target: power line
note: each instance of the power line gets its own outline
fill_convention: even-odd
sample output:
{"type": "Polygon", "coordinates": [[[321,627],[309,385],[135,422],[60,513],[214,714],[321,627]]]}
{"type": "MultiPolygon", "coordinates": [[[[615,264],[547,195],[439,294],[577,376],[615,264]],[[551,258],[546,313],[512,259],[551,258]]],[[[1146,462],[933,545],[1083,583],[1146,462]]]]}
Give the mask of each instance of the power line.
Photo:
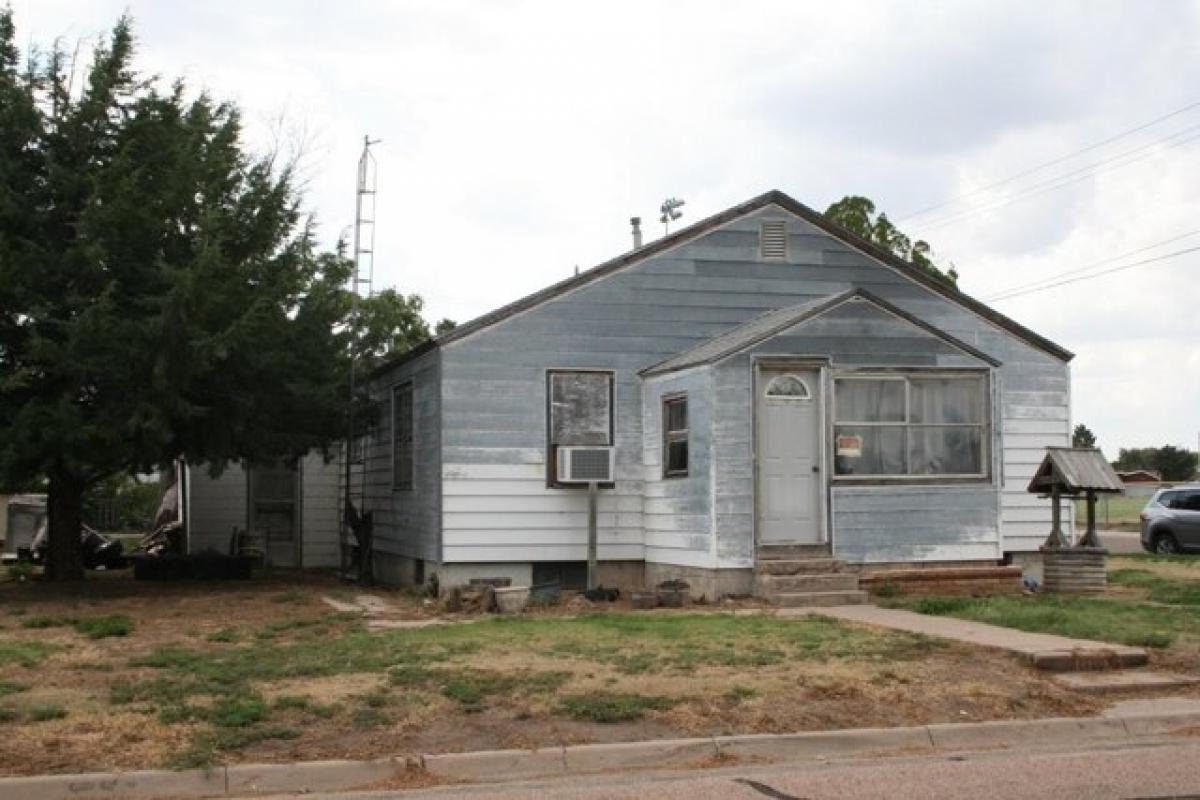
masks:
{"type": "Polygon", "coordinates": [[[988,185],[971,190],[904,216],[897,218],[895,222],[901,222],[921,216],[977,194],[991,190],[1036,173],[1044,169],[1064,162],[1083,154],[1100,148],[1158,124],[1166,120],[1200,107],[1200,100],[1136,126],[1080,149],[1050,160],[988,185]]]}
{"type": "Polygon", "coordinates": [[[1023,292],[1033,287],[1065,277],[1087,271],[1099,266],[1116,261],[1184,239],[1200,234],[1200,229],[1190,231],[1096,261],[1079,268],[1059,273],[1025,284],[1007,289],[985,298],[985,302],[992,302],[1005,299],[1011,294],[1023,292]]]}
{"type": "Polygon", "coordinates": [[[1087,166],[1027,187],[1017,194],[993,204],[962,211],[918,227],[921,231],[943,227],[948,224],[995,210],[1072,184],[1106,171],[1126,166],[1157,154],[1153,149],[1160,147],[1164,149],[1180,147],[1200,138],[1200,125],[1195,125],[1164,138],[1108,158],[1087,166]],[[1196,134],[1173,142],[1169,141],[1191,133],[1196,134]]]}
{"type": "Polygon", "coordinates": [[[1070,278],[1050,284],[1012,293],[1001,299],[1006,300],[1024,295],[1042,291],[1061,286],[1095,278],[1140,266],[1159,262],[1194,252],[1200,252],[1200,245],[1170,253],[1119,266],[1091,274],[1070,278]]]}

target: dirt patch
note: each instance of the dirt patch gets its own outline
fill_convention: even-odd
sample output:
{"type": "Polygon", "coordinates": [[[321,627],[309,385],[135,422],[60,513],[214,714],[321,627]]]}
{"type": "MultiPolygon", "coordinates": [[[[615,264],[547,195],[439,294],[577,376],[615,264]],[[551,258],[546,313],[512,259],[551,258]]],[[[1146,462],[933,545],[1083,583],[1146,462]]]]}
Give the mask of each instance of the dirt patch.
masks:
{"type": "MultiPolygon", "coordinates": [[[[1094,713],[1102,708],[1096,698],[1059,689],[1015,661],[967,648],[836,623],[824,618],[788,619],[750,612],[753,604],[646,613],[541,609],[523,617],[415,629],[371,630],[363,614],[338,612],[321,598],[357,599],[329,576],[283,573],[257,582],[140,585],[111,575],[68,588],[0,584],[0,654],[15,653],[3,669],[11,687],[0,699],[0,774],[15,774],[389,756],[762,732],[778,732],[1094,713]],[[134,625],[128,635],[90,640],[69,626],[31,627],[25,620],[117,614],[127,615],[134,625]],[[613,701],[567,705],[565,698],[613,701]],[[28,649],[31,642],[48,645],[46,652],[28,649]],[[619,721],[596,722],[604,713],[619,721]]],[[[426,619],[436,614],[420,598],[373,589],[391,619],[426,619]]],[[[415,783],[382,788],[415,788],[425,777],[404,776],[415,783]]]]}

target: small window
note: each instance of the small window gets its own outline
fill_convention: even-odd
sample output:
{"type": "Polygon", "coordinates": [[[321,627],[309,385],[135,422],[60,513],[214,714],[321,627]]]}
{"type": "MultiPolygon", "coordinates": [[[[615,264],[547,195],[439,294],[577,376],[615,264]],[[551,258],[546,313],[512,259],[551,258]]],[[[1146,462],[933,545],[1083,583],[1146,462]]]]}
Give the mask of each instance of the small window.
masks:
{"type": "Polygon", "coordinates": [[[393,489],[398,490],[409,490],[413,489],[414,457],[413,385],[409,382],[394,387],[392,394],[393,473],[393,489]]]}
{"type": "Polygon", "coordinates": [[[679,477],[688,475],[688,449],[688,408],[686,395],[667,397],[663,399],[663,473],[665,477],[679,477]]]}
{"type": "Polygon", "coordinates": [[[773,378],[769,383],[765,392],[766,397],[774,399],[795,400],[810,400],[812,396],[808,386],[805,381],[795,375],[785,374],[773,378]]]}
{"type": "Polygon", "coordinates": [[[548,454],[547,458],[548,478],[553,484],[557,470],[557,448],[564,446],[611,446],[613,442],[612,404],[613,400],[613,374],[609,372],[569,370],[548,372],[548,454]]]}
{"type": "Polygon", "coordinates": [[[785,220],[767,220],[762,223],[760,232],[761,256],[764,260],[787,260],[787,229],[785,220]]]}

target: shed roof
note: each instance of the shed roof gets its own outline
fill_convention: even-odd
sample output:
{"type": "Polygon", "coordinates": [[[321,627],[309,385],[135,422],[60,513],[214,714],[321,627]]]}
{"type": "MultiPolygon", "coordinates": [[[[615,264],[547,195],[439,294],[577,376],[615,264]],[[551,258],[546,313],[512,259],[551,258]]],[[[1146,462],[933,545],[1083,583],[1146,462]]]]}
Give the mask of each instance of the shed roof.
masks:
{"type": "Polygon", "coordinates": [[[998,366],[999,362],[959,339],[917,318],[863,289],[856,288],[835,295],[765,313],[676,355],[643,370],[639,373],[646,377],[715,362],[742,351],[805,321],[813,318],[853,300],[866,301],[893,315],[898,317],[958,349],[991,365],[998,366]]]}
{"type": "Polygon", "coordinates": [[[1029,485],[1028,491],[1032,493],[1042,493],[1057,485],[1066,492],[1073,493],[1088,490],[1104,493],[1122,493],[1124,488],[1122,483],[1099,449],[1091,448],[1046,447],[1047,453],[1029,485]]]}
{"type": "Polygon", "coordinates": [[[547,301],[703,235],[745,215],[774,204],[870,257],[897,271],[926,288],[956,303],[1032,346],[1064,362],[1073,359],[1073,353],[966,294],[954,286],[933,276],[875,244],[864,239],[840,226],[779,190],[772,190],[578,274],[465,323],[416,347],[387,359],[371,373],[376,375],[440,347],[464,338],[547,301]]]}

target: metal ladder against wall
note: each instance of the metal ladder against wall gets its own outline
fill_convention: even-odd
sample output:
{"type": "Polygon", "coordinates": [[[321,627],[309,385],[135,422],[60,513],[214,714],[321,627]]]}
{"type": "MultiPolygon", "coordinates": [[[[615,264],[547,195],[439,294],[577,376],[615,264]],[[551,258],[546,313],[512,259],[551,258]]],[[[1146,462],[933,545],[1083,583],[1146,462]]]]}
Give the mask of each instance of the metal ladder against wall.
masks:
{"type": "Polygon", "coordinates": [[[339,527],[340,572],[343,579],[356,581],[360,579],[359,567],[358,540],[348,515],[346,503],[348,498],[355,514],[360,516],[366,512],[366,467],[364,455],[367,437],[363,436],[355,447],[349,447],[344,442],[339,449],[338,466],[338,494],[337,504],[339,527]],[[350,458],[349,470],[346,463],[346,458],[350,458]]]}

